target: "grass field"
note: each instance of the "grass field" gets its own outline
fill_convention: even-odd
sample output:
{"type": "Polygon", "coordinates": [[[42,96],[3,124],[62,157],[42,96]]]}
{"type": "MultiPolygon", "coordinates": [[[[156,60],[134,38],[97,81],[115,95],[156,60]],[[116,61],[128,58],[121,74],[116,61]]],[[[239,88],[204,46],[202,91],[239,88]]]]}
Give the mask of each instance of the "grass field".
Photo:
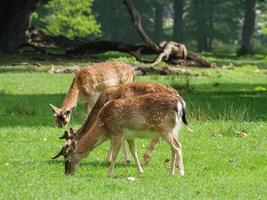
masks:
{"type": "MultiPolygon", "coordinates": [[[[63,159],[51,160],[51,156],[58,152],[63,142],[57,139],[64,131],[54,126],[49,103],[60,106],[74,75],[66,74],[49,74],[36,69],[29,64],[31,73],[24,65],[14,64],[16,70],[12,70],[11,62],[6,59],[0,67],[0,121],[0,199],[267,199],[267,61],[266,57],[231,61],[239,66],[232,70],[220,69],[193,69],[199,76],[157,76],[137,77],[135,81],[155,82],[167,84],[177,89],[186,101],[188,106],[190,127],[194,132],[190,133],[185,129],[181,130],[180,139],[183,145],[183,150],[185,169],[185,177],[170,177],[168,173],[170,163],[164,163],[165,158],[170,158],[170,151],[168,145],[162,141],[155,150],[150,164],[144,167],[144,176],[138,176],[136,168],[133,162],[128,166],[124,166],[122,154],[118,160],[113,179],[107,177],[109,166],[104,160],[108,147],[108,143],[103,144],[91,153],[86,159],[81,162],[79,169],[74,177],[64,176],[63,159]],[[136,177],[135,181],[128,181],[129,176],[136,177]]],[[[73,116],[72,127],[77,128],[85,117],[83,105],[79,105],[77,110],[73,116]]],[[[137,140],[139,156],[141,158],[148,143],[146,140],[137,140]]],[[[227,61],[217,57],[218,62],[222,63],[227,61]]],[[[69,65],[75,61],[63,64],[69,65]]]]}

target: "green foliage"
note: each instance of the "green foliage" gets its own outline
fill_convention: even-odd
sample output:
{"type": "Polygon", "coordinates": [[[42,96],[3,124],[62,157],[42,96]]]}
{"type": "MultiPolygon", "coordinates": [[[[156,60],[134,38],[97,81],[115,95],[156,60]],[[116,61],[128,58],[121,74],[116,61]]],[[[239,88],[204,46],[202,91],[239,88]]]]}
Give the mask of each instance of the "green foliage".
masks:
{"type": "Polygon", "coordinates": [[[56,36],[63,35],[69,38],[82,37],[87,37],[93,35],[99,35],[101,32],[100,27],[92,13],[92,8],[93,0],[51,0],[43,7],[38,11],[33,14],[33,24],[41,26],[44,32],[50,35],[56,36]]]}

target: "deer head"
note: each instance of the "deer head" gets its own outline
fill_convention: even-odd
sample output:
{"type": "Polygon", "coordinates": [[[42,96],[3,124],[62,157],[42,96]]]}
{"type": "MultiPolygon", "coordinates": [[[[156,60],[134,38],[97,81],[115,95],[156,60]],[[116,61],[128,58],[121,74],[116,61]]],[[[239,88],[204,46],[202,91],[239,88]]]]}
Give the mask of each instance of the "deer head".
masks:
{"type": "Polygon", "coordinates": [[[59,108],[58,108],[55,106],[51,104],[50,105],[51,109],[52,107],[53,117],[54,117],[58,127],[61,128],[62,128],[68,125],[70,121],[70,117],[73,111],[75,110],[76,106],[73,107],[67,110],[63,111],[59,108]]]}
{"type": "Polygon", "coordinates": [[[76,143],[75,136],[76,134],[70,126],[70,130],[69,131],[65,131],[63,136],[60,137],[60,139],[66,139],[67,141],[61,149],[56,155],[51,158],[54,159],[55,159],[61,156],[63,156],[65,159],[65,174],[72,175],[70,174],[74,174],[77,163],[71,159],[73,156],[75,152],[75,147],[76,143]],[[71,160],[73,161],[70,161],[71,160]]]}
{"type": "Polygon", "coordinates": [[[70,153],[74,152],[75,148],[75,141],[74,139],[72,140],[71,139],[67,140],[67,141],[61,149],[56,155],[51,158],[54,159],[55,159],[61,156],[64,156],[65,159],[70,153]]]}

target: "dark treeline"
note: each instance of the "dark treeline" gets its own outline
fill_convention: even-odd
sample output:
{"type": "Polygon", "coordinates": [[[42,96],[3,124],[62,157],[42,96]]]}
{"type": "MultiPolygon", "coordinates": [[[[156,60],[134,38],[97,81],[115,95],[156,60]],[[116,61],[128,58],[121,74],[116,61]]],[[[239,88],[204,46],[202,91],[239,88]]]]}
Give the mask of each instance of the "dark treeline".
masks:
{"type": "MultiPolygon", "coordinates": [[[[199,51],[214,51],[218,50],[228,52],[232,52],[237,50],[241,53],[252,53],[252,43],[255,38],[256,22],[256,9],[262,12],[266,11],[265,1],[247,0],[156,0],[134,0],[135,5],[140,12],[142,17],[142,22],[146,31],[154,41],[168,40],[172,40],[184,43],[191,49],[199,51]],[[241,51],[239,48],[242,46],[241,51]]],[[[101,25],[103,33],[103,38],[115,41],[132,42],[141,42],[139,35],[134,29],[131,23],[129,23],[130,19],[129,15],[126,11],[124,6],[120,0],[107,1],[103,0],[95,0],[93,9],[98,21],[101,25]]]]}
{"type": "MultiPolygon", "coordinates": [[[[217,52],[237,52],[240,54],[247,54],[266,51],[266,44],[267,33],[260,30],[262,27],[267,30],[267,0],[133,0],[134,5],[141,14],[143,26],[146,32],[155,42],[159,42],[163,40],[180,42],[185,44],[189,49],[200,52],[204,51],[217,52]]],[[[128,12],[122,0],[80,0],[76,2],[68,0],[56,1],[58,0],[28,0],[26,1],[11,0],[7,1],[0,1],[0,52],[15,52],[23,41],[23,34],[25,29],[31,24],[43,30],[49,35],[59,35],[71,38],[80,37],[92,39],[116,41],[130,43],[141,43],[143,42],[133,25],[128,12]],[[32,22],[31,14],[35,11],[35,17],[32,22]],[[78,17],[82,15],[82,19],[78,17]]]]}

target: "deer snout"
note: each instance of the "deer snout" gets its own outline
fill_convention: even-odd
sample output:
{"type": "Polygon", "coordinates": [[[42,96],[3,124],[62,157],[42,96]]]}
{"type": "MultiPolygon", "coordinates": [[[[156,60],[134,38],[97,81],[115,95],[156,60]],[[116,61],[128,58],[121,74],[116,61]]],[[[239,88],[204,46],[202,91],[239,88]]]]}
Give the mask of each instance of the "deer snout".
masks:
{"type": "Polygon", "coordinates": [[[65,160],[65,175],[75,175],[75,171],[76,165],[75,163],[68,160],[65,160]]]}
{"type": "Polygon", "coordinates": [[[59,114],[61,115],[56,115],[54,116],[56,123],[56,124],[58,128],[62,128],[66,127],[69,123],[70,119],[71,118],[66,116],[59,114]]]}

